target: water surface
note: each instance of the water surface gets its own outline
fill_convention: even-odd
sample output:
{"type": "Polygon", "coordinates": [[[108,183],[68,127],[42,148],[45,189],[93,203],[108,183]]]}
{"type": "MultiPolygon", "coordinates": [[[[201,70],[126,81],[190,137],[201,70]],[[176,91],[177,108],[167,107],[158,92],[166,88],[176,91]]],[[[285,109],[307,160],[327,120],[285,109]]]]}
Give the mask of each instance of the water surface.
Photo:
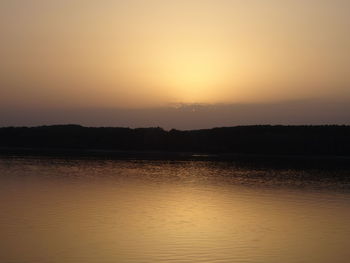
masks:
{"type": "Polygon", "coordinates": [[[177,161],[157,161],[75,160],[28,158],[2,158],[0,162],[0,262],[32,263],[63,262],[71,263],[138,262],[247,262],[281,263],[312,262],[318,263],[349,262],[350,254],[348,239],[350,235],[350,186],[346,171],[322,171],[270,169],[241,167],[228,163],[177,161]]]}

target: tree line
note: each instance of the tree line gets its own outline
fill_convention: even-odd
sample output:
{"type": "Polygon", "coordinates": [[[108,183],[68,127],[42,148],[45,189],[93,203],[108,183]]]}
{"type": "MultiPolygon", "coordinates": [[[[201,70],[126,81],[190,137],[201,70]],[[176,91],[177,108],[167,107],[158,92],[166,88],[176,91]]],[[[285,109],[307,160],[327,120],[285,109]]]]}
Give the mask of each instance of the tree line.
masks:
{"type": "Polygon", "coordinates": [[[272,126],[268,125],[244,126],[182,131],[173,129],[169,131],[159,128],[141,128],[133,129],[129,128],[93,127],[85,127],[77,125],[55,125],[53,126],[27,127],[8,127],[0,128],[0,147],[5,148],[74,149],[91,149],[133,151],[193,152],[216,153],[259,154],[300,155],[329,155],[350,156],[350,126],[331,125],[327,126],[272,126]]]}

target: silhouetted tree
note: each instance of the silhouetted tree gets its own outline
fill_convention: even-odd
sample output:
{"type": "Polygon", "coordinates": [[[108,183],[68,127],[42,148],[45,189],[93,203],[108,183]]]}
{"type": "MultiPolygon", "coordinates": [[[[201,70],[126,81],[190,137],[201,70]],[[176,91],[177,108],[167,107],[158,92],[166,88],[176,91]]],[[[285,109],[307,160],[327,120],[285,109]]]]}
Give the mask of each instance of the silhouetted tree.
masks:
{"type": "Polygon", "coordinates": [[[141,128],[137,129],[123,128],[90,128],[77,125],[55,125],[57,126],[25,127],[14,127],[0,128],[0,145],[3,149],[24,148],[63,149],[90,149],[144,151],[174,151],[220,153],[259,154],[298,155],[341,155],[350,156],[350,126],[243,126],[186,131],[174,130],[166,131],[161,128],[141,128]]]}

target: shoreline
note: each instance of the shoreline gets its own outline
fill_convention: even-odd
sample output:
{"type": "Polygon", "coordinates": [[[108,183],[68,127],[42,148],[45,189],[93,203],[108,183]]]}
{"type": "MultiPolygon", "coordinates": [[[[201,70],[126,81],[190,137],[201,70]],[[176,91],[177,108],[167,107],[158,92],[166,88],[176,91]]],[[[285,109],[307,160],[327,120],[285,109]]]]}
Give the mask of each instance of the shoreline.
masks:
{"type": "Polygon", "coordinates": [[[257,154],[235,153],[217,153],[195,152],[152,151],[129,151],[101,149],[85,149],[63,148],[32,148],[10,147],[0,147],[0,158],[32,157],[53,158],[92,159],[128,160],[171,161],[200,161],[223,162],[233,162],[239,164],[252,166],[292,167],[328,168],[346,168],[350,169],[350,156],[320,155],[299,155],[277,154],[257,154]]]}

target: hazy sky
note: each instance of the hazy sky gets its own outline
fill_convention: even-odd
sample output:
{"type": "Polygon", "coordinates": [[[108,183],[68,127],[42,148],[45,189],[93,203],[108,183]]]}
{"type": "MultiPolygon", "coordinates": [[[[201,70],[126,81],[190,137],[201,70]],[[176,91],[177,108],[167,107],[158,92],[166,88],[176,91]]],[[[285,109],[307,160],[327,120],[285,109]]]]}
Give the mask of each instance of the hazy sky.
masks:
{"type": "MultiPolygon", "coordinates": [[[[85,109],[116,109],[131,110],[147,108],[167,107],[176,103],[236,104],[259,105],[274,104],[286,101],[312,101],[317,104],[328,102],[335,104],[340,100],[350,103],[350,1],[344,0],[129,0],[0,0],[0,107],[2,119],[0,125],[22,125],[23,121],[16,122],[12,115],[5,112],[34,112],[26,117],[26,124],[39,119],[38,110],[62,112],[66,109],[81,111],[85,109]]],[[[70,121],[57,118],[41,118],[41,124],[70,121]]],[[[323,120],[321,112],[309,121],[323,120]]],[[[338,116],[326,122],[340,122],[338,116]]],[[[253,122],[256,118],[251,116],[248,121],[253,122]]],[[[162,119],[168,115],[165,110],[162,119]]],[[[348,121],[342,116],[342,123],[348,121]]],[[[232,125],[240,122],[232,120],[232,125]]]]}

